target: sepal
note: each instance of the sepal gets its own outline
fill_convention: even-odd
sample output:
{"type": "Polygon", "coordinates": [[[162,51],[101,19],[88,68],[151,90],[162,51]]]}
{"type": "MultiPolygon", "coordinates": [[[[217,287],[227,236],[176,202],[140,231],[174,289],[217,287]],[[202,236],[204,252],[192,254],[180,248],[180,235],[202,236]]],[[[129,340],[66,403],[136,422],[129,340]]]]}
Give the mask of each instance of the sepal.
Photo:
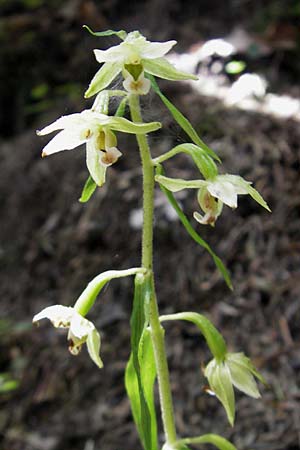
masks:
{"type": "Polygon", "coordinates": [[[142,61],[145,72],[163,79],[174,81],[181,80],[198,80],[197,76],[184,72],[178,70],[170,63],[164,58],[157,58],[155,59],[146,59],[142,61]]]}

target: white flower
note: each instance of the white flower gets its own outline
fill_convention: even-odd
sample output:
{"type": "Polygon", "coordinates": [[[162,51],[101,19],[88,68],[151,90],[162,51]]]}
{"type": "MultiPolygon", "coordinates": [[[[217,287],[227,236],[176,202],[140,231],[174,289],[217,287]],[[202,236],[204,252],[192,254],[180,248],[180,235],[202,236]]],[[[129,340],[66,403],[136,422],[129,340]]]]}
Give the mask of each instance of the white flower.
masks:
{"type": "Polygon", "coordinates": [[[150,42],[136,30],[128,34],[122,43],[105,50],[94,49],[95,56],[98,62],[104,64],[96,74],[92,80],[88,89],[85,94],[85,97],[89,97],[106,88],[119,73],[123,72],[125,80],[128,71],[135,81],[138,81],[140,74],[144,71],[149,74],[170,80],[199,79],[195,76],[178,70],[164,58],[164,57],[177,42],[174,40],[163,42],[150,42]]]}
{"type": "Polygon", "coordinates": [[[93,361],[100,369],[104,366],[99,355],[100,347],[100,335],[93,324],[93,323],[88,320],[77,312],[74,308],[61,305],[55,305],[46,308],[33,317],[33,323],[36,323],[45,318],[49,319],[55,328],[68,328],[69,330],[67,338],[69,345],[69,351],[74,355],[78,355],[81,350],[83,344],[86,343],[89,355],[93,361]]]}
{"type": "Polygon", "coordinates": [[[159,58],[167,54],[170,50],[177,42],[173,40],[161,43],[162,42],[153,42],[147,41],[145,37],[141,35],[138,31],[133,31],[127,35],[125,41],[118,45],[112,47],[106,50],[94,50],[96,58],[99,63],[106,62],[118,62],[122,64],[140,64],[143,59],[154,59],[159,58]]]}
{"type": "Polygon", "coordinates": [[[91,109],[66,116],[65,115],[36,133],[39,135],[45,135],[57,130],[61,130],[43,149],[42,156],[47,156],[65,150],[70,150],[86,143],[86,150],[87,166],[91,176],[98,186],[102,186],[105,181],[106,168],[116,162],[122,153],[116,148],[117,140],[114,131],[121,131],[134,134],[151,132],[161,127],[158,122],[154,122],[147,124],[135,124],[124,118],[106,115],[91,109]]]}
{"type": "Polygon", "coordinates": [[[264,379],[257,371],[248,357],[247,357],[242,353],[228,353],[225,357],[224,361],[218,361],[214,359],[206,366],[205,375],[213,392],[222,403],[226,411],[230,423],[233,424],[235,415],[235,400],[233,386],[253,398],[259,398],[260,394],[254,377],[265,383],[264,379]]]}
{"type": "Polygon", "coordinates": [[[232,208],[236,208],[238,195],[248,194],[248,190],[244,183],[252,184],[242,180],[245,182],[240,184],[240,177],[230,176],[231,178],[227,180],[228,175],[222,176],[217,176],[213,181],[207,180],[205,186],[201,187],[198,192],[198,201],[201,208],[204,211],[205,215],[203,216],[197,212],[194,212],[194,217],[200,224],[209,224],[214,226],[216,220],[221,213],[224,204],[232,208]]]}
{"type": "Polygon", "coordinates": [[[249,194],[256,202],[269,211],[270,209],[262,197],[251,185],[252,183],[245,180],[241,176],[225,174],[227,175],[216,175],[213,179],[201,180],[194,180],[172,179],[158,174],[154,179],[171,191],[176,192],[186,188],[198,189],[198,201],[201,208],[205,214],[204,216],[194,211],[194,218],[200,223],[214,225],[216,220],[221,213],[223,205],[224,204],[232,208],[237,208],[237,203],[238,195],[242,195],[249,194]]]}

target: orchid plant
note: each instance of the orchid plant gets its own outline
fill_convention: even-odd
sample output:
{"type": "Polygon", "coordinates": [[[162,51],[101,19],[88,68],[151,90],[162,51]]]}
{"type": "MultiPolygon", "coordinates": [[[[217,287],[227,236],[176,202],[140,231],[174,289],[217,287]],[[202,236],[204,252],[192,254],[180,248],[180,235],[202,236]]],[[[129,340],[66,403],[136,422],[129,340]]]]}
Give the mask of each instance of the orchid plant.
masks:
{"type": "Polygon", "coordinates": [[[68,346],[72,355],[78,355],[85,342],[92,361],[101,369],[103,364],[100,354],[100,335],[93,324],[86,317],[106,283],[120,277],[135,276],[133,306],[131,320],[131,353],[125,373],[125,383],[137,429],[144,450],[158,450],[159,446],[154,393],[154,384],[158,380],[160,406],[164,435],[163,450],[187,450],[190,445],[211,444],[222,450],[234,450],[235,446],[224,438],[215,434],[181,438],[177,436],[162,323],[166,321],[181,320],[192,322],[203,336],[212,355],[204,371],[211,391],[224,407],[229,423],[233,426],[235,415],[235,402],[233,386],[253,398],[261,397],[255,379],[265,383],[263,378],[243,353],[229,353],[223,337],[208,318],[198,312],[183,312],[163,316],[159,315],[154,279],[153,260],[153,223],[155,182],[158,184],[178,216],[189,235],[210,254],[229,288],[232,288],[229,274],[221,260],[201,237],[177,201],[173,193],[185,189],[197,189],[197,199],[203,214],[194,212],[195,226],[206,225],[214,226],[222,211],[223,204],[236,209],[238,195],[249,195],[264,208],[269,210],[268,205],[250,183],[237,175],[219,174],[218,165],[221,161],[215,152],[204,143],[188,120],[165,96],[157,85],[155,77],[171,80],[197,79],[194,75],[178,71],[165,57],[177,41],[159,42],[150,42],[136,30],[128,34],[124,31],[94,32],[86,27],[96,37],[114,35],[120,39],[121,43],[106,50],[94,50],[97,61],[103,64],[92,80],[84,97],[96,96],[92,108],[60,118],[36,133],[43,135],[59,131],[42,150],[42,157],[86,144],[86,159],[89,176],[83,189],[80,202],[90,201],[95,190],[105,183],[107,168],[116,162],[126,150],[117,148],[117,132],[135,134],[140,154],[143,176],[143,213],[142,258],[140,267],[118,270],[108,270],[96,276],[87,286],[72,307],[61,305],[49,306],[34,316],[33,322],[37,323],[43,319],[49,319],[55,327],[68,329],[68,346]],[[189,142],[177,146],[154,159],[151,154],[147,134],[161,129],[161,122],[143,123],[140,105],[140,96],[147,95],[151,89],[158,95],[175,120],[188,136],[189,142]],[[194,163],[199,172],[199,180],[186,180],[167,177],[162,163],[181,153],[186,154],[194,163]],[[123,79],[123,90],[108,89],[112,81],[120,75],[123,79]],[[119,105],[114,115],[109,114],[111,98],[118,99],[119,105]],[[131,119],[124,118],[128,105],[131,119]]]}

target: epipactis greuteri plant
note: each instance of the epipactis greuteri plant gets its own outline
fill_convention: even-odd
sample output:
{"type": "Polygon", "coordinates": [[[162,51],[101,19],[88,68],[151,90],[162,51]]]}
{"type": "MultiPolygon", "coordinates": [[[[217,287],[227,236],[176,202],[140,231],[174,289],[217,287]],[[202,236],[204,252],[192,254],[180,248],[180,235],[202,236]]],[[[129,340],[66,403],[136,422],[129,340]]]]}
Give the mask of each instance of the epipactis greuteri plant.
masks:
{"type": "Polygon", "coordinates": [[[86,160],[89,176],[83,189],[80,202],[88,202],[96,189],[105,183],[107,167],[117,163],[122,154],[125,159],[131,149],[117,147],[117,133],[135,133],[140,154],[143,176],[143,222],[141,266],[122,270],[108,270],[96,276],[86,287],[73,306],[55,305],[49,306],[34,316],[33,322],[37,323],[43,319],[49,319],[55,327],[68,329],[68,347],[72,355],[78,355],[84,343],[92,360],[99,369],[103,367],[100,351],[100,333],[92,322],[86,318],[103,287],[112,279],[135,275],[133,306],[131,320],[131,355],[126,368],[125,383],[140,440],[145,450],[158,450],[159,446],[155,404],[153,390],[158,379],[160,406],[165,441],[162,443],[164,450],[187,449],[189,445],[202,444],[211,444],[222,450],[234,450],[235,446],[222,437],[212,434],[181,438],[177,436],[162,323],[166,321],[181,320],[192,322],[203,336],[212,355],[212,359],[206,366],[204,374],[209,384],[209,390],[224,406],[229,422],[233,426],[235,415],[234,387],[253,398],[260,396],[256,380],[264,381],[251,362],[243,353],[229,353],[224,338],[204,315],[190,311],[163,316],[159,314],[154,284],[153,257],[153,219],[155,182],[159,185],[190,236],[210,254],[228,286],[232,288],[229,274],[220,259],[194,228],[203,225],[214,226],[225,204],[232,209],[238,207],[238,195],[248,195],[265,209],[269,207],[250,182],[237,175],[219,174],[218,166],[220,160],[216,153],[204,143],[186,117],[166,98],[157,85],[155,77],[171,80],[198,79],[193,75],[179,71],[164,57],[177,42],[172,40],[167,42],[150,42],[136,30],[128,34],[124,31],[94,32],[87,27],[97,37],[115,35],[122,42],[106,50],[94,50],[96,60],[102,65],[92,80],[84,97],[96,96],[92,107],[81,112],[64,116],[36,133],[43,135],[58,132],[43,149],[42,156],[46,156],[65,150],[72,150],[84,144],[86,148],[86,160]],[[157,94],[173,117],[189,138],[189,142],[176,146],[160,156],[153,158],[150,151],[147,134],[161,129],[160,121],[144,123],[141,114],[140,97],[148,94],[151,89],[157,94]],[[166,176],[163,163],[183,152],[192,160],[199,172],[199,180],[185,180],[166,176]],[[194,227],[173,194],[184,189],[196,189],[200,212],[194,212],[194,227]],[[108,87],[117,77],[122,77],[123,90],[113,90],[108,87]],[[109,115],[111,98],[120,103],[114,115],[109,115]],[[131,119],[124,118],[128,105],[131,119]]]}

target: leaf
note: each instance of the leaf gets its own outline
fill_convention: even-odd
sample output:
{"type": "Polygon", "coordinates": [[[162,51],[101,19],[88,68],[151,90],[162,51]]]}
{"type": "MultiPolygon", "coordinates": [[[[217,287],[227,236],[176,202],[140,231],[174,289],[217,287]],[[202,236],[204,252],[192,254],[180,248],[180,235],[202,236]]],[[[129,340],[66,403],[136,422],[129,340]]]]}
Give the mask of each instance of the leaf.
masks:
{"type": "Polygon", "coordinates": [[[223,337],[215,327],[210,320],[203,315],[193,312],[183,312],[174,314],[160,316],[160,321],[179,320],[183,320],[191,322],[197,326],[205,338],[211,352],[215,358],[222,361],[225,357],[227,350],[226,344],[223,337]]]}
{"type": "MultiPolygon", "coordinates": [[[[180,220],[188,233],[192,238],[195,241],[205,249],[210,254],[213,259],[215,264],[219,270],[223,277],[228,287],[232,290],[233,288],[230,276],[228,271],[221,260],[214,252],[209,245],[194,229],[185,215],[175,198],[173,194],[168,189],[161,185],[160,186],[161,190],[166,196],[168,200],[171,205],[175,210],[180,220]]],[[[163,171],[162,166],[157,166],[157,171],[158,175],[162,175],[163,171]]]]}
{"type": "Polygon", "coordinates": [[[148,310],[152,292],[150,277],[138,274],[135,279],[135,288],[133,310],[131,318],[131,344],[132,350],[125,374],[125,382],[126,388],[130,401],[133,415],[143,446],[145,450],[157,450],[157,432],[156,413],[154,405],[154,398],[153,389],[156,376],[156,368],[150,334],[147,328],[149,321],[149,315],[148,310]]]}
{"type": "Polygon", "coordinates": [[[127,33],[123,30],[118,31],[110,30],[103,31],[99,32],[95,32],[91,30],[91,28],[86,25],[83,25],[83,28],[87,29],[89,33],[93,35],[93,36],[102,37],[114,35],[118,36],[120,39],[125,40],[127,33]]]}
{"type": "Polygon", "coordinates": [[[235,446],[227,440],[224,438],[218,435],[214,434],[208,434],[197,437],[183,439],[178,442],[179,446],[181,443],[184,444],[192,445],[203,444],[212,444],[216,447],[221,450],[237,450],[235,446]]]}
{"type": "Polygon", "coordinates": [[[198,80],[198,77],[194,75],[185,72],[179,71],[171,64],[164,58],[156,58],[154,59],[146,59],[142,61],[143,66],[146,72],[152,75],[157,76],[161,78],[173,81],[180,80],[198,80]]]}
{"type": "Polygon", "coordinates": [[[216,154],[213,150],[208,147],[199,136],[195,129],[185,116],[173,105],[171,101],[168,100],[160,90],[158,85],[155,79],[152,75],[148,75],[152,85],[153,90],[157,93],[165,105],[169,110],[174,119],[191,139],[194,143],[202,148],[213,158],[219,162],[221,162],[220,158],[216,154]]]}
{"type": "Polygon", "coordinates": [[[106,88],[121,71],[123,66],[118,62],[108,62],[102,65],[102,66],[95,75],[92,80],[87,90],[84,95],[85,98],[88,98],[96,94],[100,91],[106,88]]]}
{"type": "Polygon", "coordinates": [[[89,198],[90,199],[97,187],[97,185],[91,176],[89,176],[85,183],[85,184],[82,191],[81,197],[79,198],[79,202],[84,203],[88,202],[89,198]]]}

